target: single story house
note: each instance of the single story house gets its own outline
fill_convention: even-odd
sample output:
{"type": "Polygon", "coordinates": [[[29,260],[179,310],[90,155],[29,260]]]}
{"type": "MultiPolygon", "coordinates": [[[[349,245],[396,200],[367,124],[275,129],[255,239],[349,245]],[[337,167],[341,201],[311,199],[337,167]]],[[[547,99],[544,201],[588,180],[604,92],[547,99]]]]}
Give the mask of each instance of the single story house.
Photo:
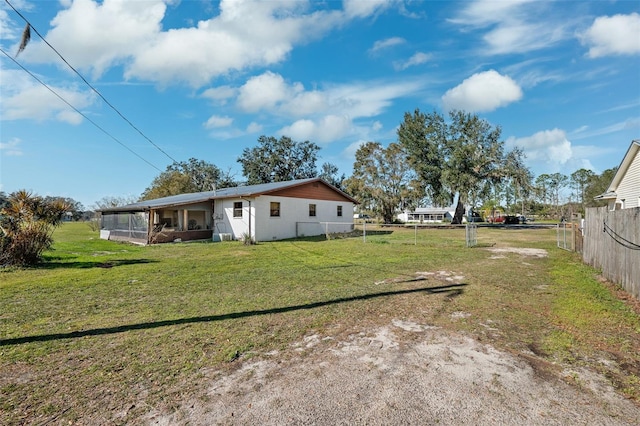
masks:
{"type": "Polygon", "coordinates": [[[640,140],[634,140],[627,151],[611,183],[605,193],[594,198],[597,200],[606,200],[608,203],[609,210],[617,210],[629,208],[640,207],[640,140]]]}
{"type": "Polygon", "coordinates": [[[451,221],[454,212],[443,208],[433,208],[417,208],[413,210],[407,210],[397,216],[398,220],[407,223],[440,223],[446,220],[451,221]]]}
{"type": "Polygon", "coordinates": [[[143,201],[123,206],[101,210],[101,238],[147,244],[178,241],[246,239],[250,237],[255,241],[268,241],[333,233],[349,232],[353,230],[352,214],[357,201],[347,194],[319,178],[297,180],[228,188],[204,192],[184,194],[143,201]]]}

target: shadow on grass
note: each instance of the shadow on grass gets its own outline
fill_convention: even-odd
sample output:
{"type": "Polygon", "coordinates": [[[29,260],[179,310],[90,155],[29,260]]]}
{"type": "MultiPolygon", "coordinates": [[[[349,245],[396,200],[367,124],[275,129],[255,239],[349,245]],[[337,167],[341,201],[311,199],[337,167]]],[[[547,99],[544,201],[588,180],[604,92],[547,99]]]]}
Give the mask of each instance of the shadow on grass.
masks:
{"type": "Polygon", "coordinates": [[[0,339],[0,346],[5,346],[36,342],[41,342],[64,339],[77,338],[88,336],[95,336],[120,333],[135,330],[151,329],[168,326],[187,324],[213,322],[255,316],[284,313],[301,310],[312,309],[330,305],[399,295],[423,292],[433,294],[444,294],[448,297],[454,297],[463,293],[463,289],[467,284],[461,283],[451,285],[381,292],[305,304],[261,310],[257,310],[216,315],[195,317],[142,323],[77,331],[66,333],[59,333],[4,339],[0,339]]]}
{"type": "MultiPolygon", "coordinates": [[[[322,234],[320,235],[314,236],[291,238],[293,239],[279,240],[285,242],[297,241],[318,242],[323,242],[327,240],[326,234],[322,234]]],[[[363,232],[359,230],[347,233],[341,233],[331,234],[331,239],[338,239],[363,238],[363,232]]],[[[366,236],[388,235],[393,234],[394,230],[366,230],[366,236]]]]}
{"type": "Polygon", "coordinates": [[[34,268],[43,269],[48,269],[67,268],[76,269],[101,268],[108,269],[113,267],[131,265],[153,263],[157,262],[156,260],[142,259],[112,259],[105,261],[71,261],[67,262],[61,261],[47,261],[37,264],[34,268]]]}
{"type": "Polygon", "coordinates": [[[493,247],[497,244],[494,242],[492,243],[480,243],[468,248],[488,248],[493,247]]]}

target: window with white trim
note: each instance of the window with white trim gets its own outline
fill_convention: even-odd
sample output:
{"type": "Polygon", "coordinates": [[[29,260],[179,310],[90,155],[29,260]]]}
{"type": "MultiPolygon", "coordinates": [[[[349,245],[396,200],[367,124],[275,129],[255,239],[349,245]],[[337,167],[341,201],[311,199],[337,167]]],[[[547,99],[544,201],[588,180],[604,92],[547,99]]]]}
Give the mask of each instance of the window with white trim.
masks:
{"type": "Polygon", "coordinates": [[[271,202],[270,205],[270,216],[273,217],[280,217],[280,202],[271,202]]]}
{"type": "Polygon", "coordinates": [[[316,215],[316,204],[309,204],[309,216],[311,217],[315,217],[316,215]]]}
{"type": "Polygon", "coordinates": [[[233,217],[236,218],[242,218],[243,216],[243,207],[242,202],[234,202],[233,213],[233,217]]]}

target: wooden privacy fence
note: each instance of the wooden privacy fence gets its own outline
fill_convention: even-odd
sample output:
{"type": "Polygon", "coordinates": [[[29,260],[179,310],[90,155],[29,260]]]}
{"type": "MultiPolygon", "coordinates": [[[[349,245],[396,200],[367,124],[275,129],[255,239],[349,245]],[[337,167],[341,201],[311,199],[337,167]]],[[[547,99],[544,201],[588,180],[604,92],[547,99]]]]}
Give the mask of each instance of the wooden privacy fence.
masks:
{"type": "Polygon", "coordinates": [[[611,211],[606,207],[590,208],[586,210],[584,235],[583,262],[601,270],[605,278],[620,285],[628,292],[640,299],[640,207],[636,208],[611,211]]]}

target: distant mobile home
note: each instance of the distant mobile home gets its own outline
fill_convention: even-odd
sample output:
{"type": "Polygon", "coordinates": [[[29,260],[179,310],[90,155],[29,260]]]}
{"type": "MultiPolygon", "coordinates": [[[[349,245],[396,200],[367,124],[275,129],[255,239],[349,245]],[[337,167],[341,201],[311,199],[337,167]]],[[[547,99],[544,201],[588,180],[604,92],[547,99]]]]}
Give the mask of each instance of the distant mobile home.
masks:
{"type": "Polygon", "coordinates": [[[451,220],[453,216],[452,212],[446,209],[440,208],[419,207],[412,210],[407,210],[402,213],[398,214],[398,219],[403,222],[408,223],[439,223],[451,220]]]}
{"type": "Polygon", "coordinates": [[[269,241],[323,234],[329,230],[333,233],[353,231],[352,214],[357,201],[347,194],[319,178],[311,178],[291,181],[227,188],[214,191],[184,194],[139,202],[123,206],[101,210],[101,238],[105,239],[146,244],[180,241],[245,239],[250,236],[255,241],[269,241]]]}

